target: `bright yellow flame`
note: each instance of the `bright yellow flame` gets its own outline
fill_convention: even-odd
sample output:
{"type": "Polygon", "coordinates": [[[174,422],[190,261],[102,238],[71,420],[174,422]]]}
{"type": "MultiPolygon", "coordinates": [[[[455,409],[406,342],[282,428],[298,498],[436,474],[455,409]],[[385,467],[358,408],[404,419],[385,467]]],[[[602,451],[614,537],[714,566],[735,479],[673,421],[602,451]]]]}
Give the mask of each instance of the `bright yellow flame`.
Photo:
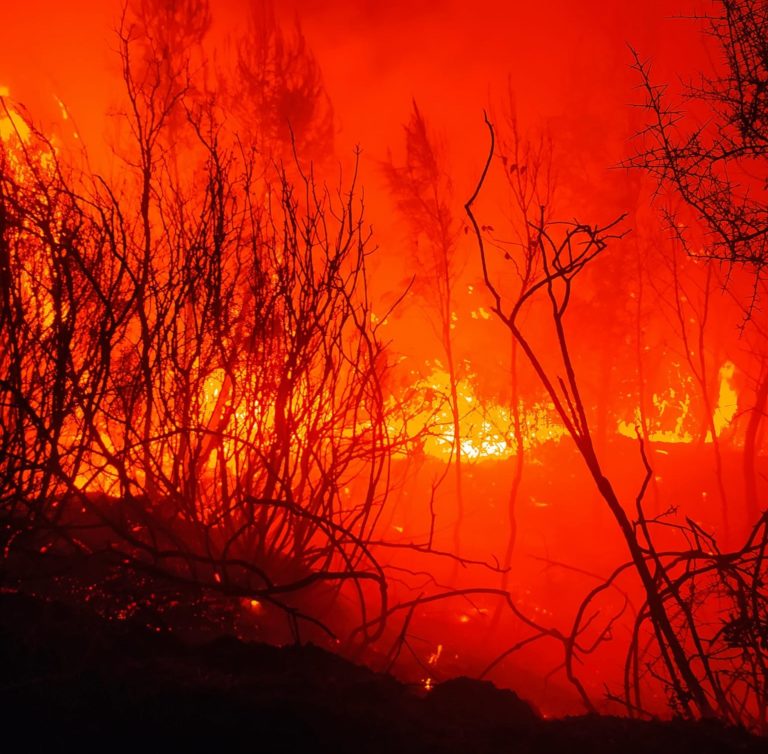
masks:
{"type": "Polygon", "coordinates": [[[0,139],[6,142],[16,136],[23,142],[27,144],[30,140],[30,128],[21,116],[12,107],[8,107],[0,110],[0,139]]]}
{"type": "Polygon", "coordinates": [[[713,414],[713,423],[716,436],[720,436],[723,430],[729,426],[733,419],[738,409],[738,394],[732,385],[732,381],[735,374],[735,366],[732,361],[727,361],[719,368],[719,377],[720,383],[718,397],[718,401],[713,414]]]}
{"type": "MultiPolygon", "coordinates": [[[[460,448],[463,457],[472,461],[497,460],[511,457],[517,452],[513,435],[513,414],[511,408],[477,398],[470,376],[459,381],[456,387],[458,401],[460,448]]],[[[407,436],[419,438],[421,453],[446,461],[455,450],[455,435],[453,417],[450,406],[451,383],[449,373],[437,366],[426,378],[413,382],[411,394],[415,403],[420,402],[401,425],[393,424],[390,428],[394,434],[404,431],[407,436]]],[[[560,439],[566,432],[565,427],[553,419],[555,406],[538,404],[520,407],[522,418],[522,441],[525,448],[560,439]]]]}
{"type": "Polygon", "coordinates": [[[69,114],[65,104],[61,99],[54,95],[54,98],[59,108],[61,115],[62,119],[66,121],[69,117],[69,114]]]}
{"type": "MultiPolygon", "coordinates": [[[[655,443],[691,443],[693,439],[692,435],[685,428],[685,422],[690,410],[691,398],[689,394],[678,396],[678,391],[671,387],[662,393],[653,393],[652,401],[657,413],[653,416],[646,417],[647,421],[648,440],[655,443]],[[670,421],[674,421],[674,428],[669,427],[670,421]]],[[[619,421],[617,427],[618,434],[633,439],[637,439],[637,428],[642,425],[640,410],[636,407],[632,421],[619,421]]]]}
{"type": "MultiPolygon", "coordinates": [[[[2,102],[0,105],[0,139],[7,141],[17,135],[23,142],[28,143],[30,138],[30,129],[24,120],[12,106],[8,103],[2,102]]],[[[0,85],[0,98],[10,97],[10,90],[8,86],[0,85]]]]}
{"type": "MultiPolygon", "coordinates": [[[[648,424],[648,439],[655,443],[692,443],[694,437],[684,428],[690,409],[691,397],[688,393],[683,394],[671,387],[665,391],[653,394],[652,399],[656,414],[646,417],[648,424]],[[669,427],[674,420],[674,428],[669,427]]],[[[712,418],[716,436],[720,436],[733,420],[738,408],[738,393],[732,383],[736,370],[735,363],[727,361],[719,368],[719,386],[717,403],[713,411],[712,418]]],[[[637,437],[637,427],[641,426],[641,418],[639,409],[635,409],[633,421],[619,421],[617,428],[619,434],[633,439],[637,437]]],[[[712,442],[711,432],[707,432],[704,442],[712,442]]]]}
{"type": "Polygon", "coordinates": [[[430,654],[430,655],[427,661],[429,666],[436,666],[442,654],[443,650],[443,644],[438,644],[434,653],[430,654]]]}

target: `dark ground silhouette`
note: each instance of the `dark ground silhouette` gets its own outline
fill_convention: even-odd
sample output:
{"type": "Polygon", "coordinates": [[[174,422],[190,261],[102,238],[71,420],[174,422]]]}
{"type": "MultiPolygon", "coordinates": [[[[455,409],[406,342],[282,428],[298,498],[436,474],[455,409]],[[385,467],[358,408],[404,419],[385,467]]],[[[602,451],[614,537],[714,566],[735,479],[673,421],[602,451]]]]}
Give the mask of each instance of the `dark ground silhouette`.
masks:
{"type": "Polygon", "coordinates": [[[644,722],[612,717],[587,716],[547,721],[513,692],[496,689],[491,683],[462,678],[445,681],[427,694],[311,645],[276,647],[224,636],[194,645],[169,632],[148,630],[139,620],[110,621],[69,605],[8,591],[0,595],[0,714],[5,742],[16,742],[4,751],[97,750],[169,750],[339,752],[572,752],[607,753],[674,752],[695,754],[768,751],[766,741],[714,723],[644,722]]]}

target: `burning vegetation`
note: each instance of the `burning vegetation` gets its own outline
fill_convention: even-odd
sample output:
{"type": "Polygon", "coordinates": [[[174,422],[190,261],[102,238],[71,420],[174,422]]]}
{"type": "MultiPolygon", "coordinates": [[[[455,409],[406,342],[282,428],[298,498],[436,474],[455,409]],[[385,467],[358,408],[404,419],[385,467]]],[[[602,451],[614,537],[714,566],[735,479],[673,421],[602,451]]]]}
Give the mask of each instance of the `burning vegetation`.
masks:
{"type": "Polygon", "coordinates": [[[512,94],[486,118],[487,156],[468,183],[452,174],[449,145],[415,100],[387,155],[375,161],[336,153],[337,119],[319,67],[299,24],[285,25],[268,3],[259,3],[225,46],[215,24],[215,2],[135,0],[119,14],[116,35],[121,94],[115,95],[110,158],[88,154],[67,104],[57,99],[57,125],[43,128],[6,87],[0,88],[0,522],[3,588],[91,606],[101,616],[196,640],[227,632],[247,640],[324,644],[430,690],[446,678],[463,673],[514,687],[548,715],[577,711],[711,718],[768,734],[768,538],[765,415],[768,392],[768,341],[765,320],[768,15],[762,2],[721,0],[688,22],[703,27],[716,64],[678,94],[659,81],[639,51],[633,57],[642,95],[631,151],[600,190],[555,128],[522,129],[512,94]]]}

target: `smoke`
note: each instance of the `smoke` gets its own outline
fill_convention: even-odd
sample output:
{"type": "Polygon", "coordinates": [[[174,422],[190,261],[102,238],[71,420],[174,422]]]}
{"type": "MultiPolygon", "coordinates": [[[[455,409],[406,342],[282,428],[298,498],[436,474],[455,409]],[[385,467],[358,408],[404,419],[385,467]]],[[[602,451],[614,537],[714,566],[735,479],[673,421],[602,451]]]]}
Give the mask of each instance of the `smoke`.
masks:
{"type": "MultiPolygon", "coordinates": [[[[540,4],[494,0],[430,2],[351,2],[347,0],[292,0],[275,4],[284,24],[298,20],[318,60],[337,115],[341,151],[359,143],[379,159],[397,137],[399,127],[406,119],[414,97],[430,119],[445,130],[448,142],[456,145],[458,173],[471,172],[482,152],[481,112],[492,100],[500,101],[508,87],[514,91],[518,108],[525,119],[577,118],[602,135],[606,114],[619,111],[632,97],[633,77],[629,68],[628,43],[653,56],[674,33],[678,62],[690,60],[695,38],[680,46],[680,25],[669,21],[669,3],[662,0],[639,4],[551,1],[540,4]]],[[[0,80],[39,117],[55,116],[54,95],[65,102],[92,149],[97,148],[104,132],[103,117],[113,100],[118,78],[114,32],[122,4],[76,0],[63,4],[34,0],[7,5],[0,28],[0,80]]],[[[251,4],[242,0],[212,0],[213,33],[221,56],[227,54],[233,36],[244,22],[251,4]]]]}

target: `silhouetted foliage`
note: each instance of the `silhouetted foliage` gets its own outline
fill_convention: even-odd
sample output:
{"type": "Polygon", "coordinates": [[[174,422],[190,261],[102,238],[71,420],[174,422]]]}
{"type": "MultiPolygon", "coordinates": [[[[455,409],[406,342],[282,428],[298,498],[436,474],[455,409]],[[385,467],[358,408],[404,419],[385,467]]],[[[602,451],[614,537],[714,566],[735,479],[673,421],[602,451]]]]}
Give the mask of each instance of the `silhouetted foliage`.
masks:
{"type": "Polygon", "coordinates": [[[120,146],[126,169],[115,183],[66,170],[52,145],[31,128],[3,146],[0,182],[0,251],[3,297],[1,314],[0,492],[6,556],[32,549],[54,557],[68,552],[231,594],[270,600],[288,610],[285,596],[320,583],[352,582],[364,617],[372,585],[380,601],[385,599],[385,580],[367,545],[386,496],[390,445],[380,380],[385,361],[368,303],[365,265],[370,240],[355,182],[336,193],[304,176],[296,185],[278,168],[265,179],[254,151],[224,128],[224,115],[213,104],[202,108],[190,89],[186,66],[171,70],[151,37],[134,35],[135,25],[124,18],[119,36],[131,142],[120,146]],[[183,170],[168,148],[185,143],[183,170]]]}
{"type": "Polygon", "coordinates": [[[238,112],[244,124],[258,137],[255,145],[267,155],[274,153],[278,159],[290,161],[298,154],[302,160],[325,160],[333,155],[335,130],[332,104],[324,86],[320,69],[297,20],[292,33],[285,32],[276,18],[274,8],[270,0],[261,0],[253,4],[248,28],[238,42],[236,74],[224,83],[231,97],[233,111],[238,112]]]}
{"type": "Polygon", "coordinates": [[[686,85],[681,103],[670,99],[667,85],[654,82],[650,65],[635,52],[635,65],[640,75],[646,96],[643,106],[649,113],[649,123],[639,136],[638,152],[628,163],[649,172],[658,182],[661,190],[673,192],[692,212],[692,219],[704,228],[703,234],[692,234],[688,215],[682,215],[672,207],[665,208],[670,228],[691,253],[754,266],[759,273],[768,259],[768,214],[765,179],[768,151],[768,9],[762,0],[718,0],[710,13],[697,18],[714,41],[719,55],[714,71],[686,85]]]}
{"type": "Polygon", "coordinates": [[[614,229],[622,218],[602,227],[570,222],[560,223],[544,220],[545,208],[541,206],[539,219],[522,216],[533,232],[533,243],[519,250],[516,259],[498,259],[485,240],[489,234],[476,220],[474,205],[490,170],[495,144],[493,126],[486,120],[491,136],[491,150],[479,183],[465,206],[477,240],[485,281],[493,301],[493,311],[514,336],[549,395],[627,546],[631,558],[583,599],[569,634],[532,622],[533,634],[510,648],[502,658],[544,635],[563,642],[564,668],[588,709],[596,709],[577,672],[582,659],[613,638],[614,626],[627,608],[627,603],[603,617],[596,600],[624,577],[637,579],[644,595],[627,651],[625,685],[621,699],[630,714],[645,714],[642,678],[649,676],[663,683],[673,708],[685,717],[714,717],[765,732],[768,677],[760,615],[768,609],[765,578],[768,529],[764,513],[738,549],[721,553],[715,538],[689,518],[681,525],[667,520],[667,516],[647,517],[643,501],[653,474],[638,427],[639,451],[646,474],[633,500],[624,501],[605,473],[582,394],[569,336],[568,313],[580,274],[619,237],[614,229]],[[548,316],[547,327],[530,327],[521,314],[538,301],[548,316]],[[679,536],[670,544],[658,541],[668,527],[679,536]]]}

